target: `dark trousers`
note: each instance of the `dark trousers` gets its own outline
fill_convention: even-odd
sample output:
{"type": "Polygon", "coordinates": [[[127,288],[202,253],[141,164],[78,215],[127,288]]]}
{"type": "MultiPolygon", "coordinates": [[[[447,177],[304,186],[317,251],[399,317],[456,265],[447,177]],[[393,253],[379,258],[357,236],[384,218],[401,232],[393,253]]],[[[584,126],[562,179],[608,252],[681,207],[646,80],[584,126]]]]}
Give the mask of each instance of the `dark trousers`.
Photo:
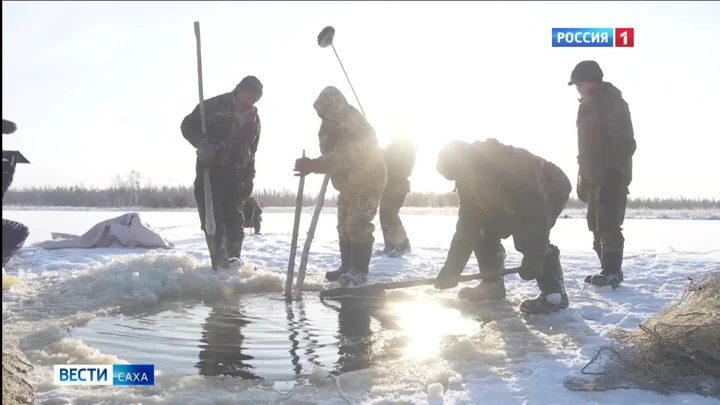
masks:
{"type": "Polygon", "coordinates": [[[398,193],[387,189],[380,198],[379,219],[384,239],[385,247],[390,249],[394,246],[405,244],[408,239],[406,232],[399,214],[399,212],[404,203],[407,193],[402,192],[398,193]]]}
{"type": "MultiPolygon", "coordinates": [[[[210,169],[210,181],[213,200],[214,215],[216,227],[215,242],[218,249],[218,254],[225,254],[230,258],[240,258],[244,234],[243,224],[244,220],[242,209],[244,200],[250,196],[253,185],[244,183],[245,171],[220,167],[214,167],[210,169]]],[[[204,169],[200,166],[196,166],[196,178],[194,184],[194,191],[200,217],[201,229],[205,232],[206,218],[204,169]]]]}
{"type": "Polygon", "coordinates": [[[24,245],[25,241],[29,235],[29,229],[21,223],[14,221],[2,219],[2,266],[4,267],[8,262],[21,248],[24,245]]]}
{"type": "Polygon", "coordinates": [[[625,216],[627,201],[627,193],[621,193],[617,200],[609,204],[603,204],[599,202],[600,187],[592,187],[589,191],[589,196],[587,216],[587,222],[589,230],[593,233],[594,238],[593,245],[594,249],[600,257],[601,251],[619,251],[623,250],[625,240],[622,231],[622,226],[625,216]]]}
{"type": "Polygon", "coordinates": [[[255,231],[255,233],[259,233],[261,229],[262,215],[262,209],[244,207],[243,211],[244,219],[244,227],[247,228],[253,227],[255,231]]]}

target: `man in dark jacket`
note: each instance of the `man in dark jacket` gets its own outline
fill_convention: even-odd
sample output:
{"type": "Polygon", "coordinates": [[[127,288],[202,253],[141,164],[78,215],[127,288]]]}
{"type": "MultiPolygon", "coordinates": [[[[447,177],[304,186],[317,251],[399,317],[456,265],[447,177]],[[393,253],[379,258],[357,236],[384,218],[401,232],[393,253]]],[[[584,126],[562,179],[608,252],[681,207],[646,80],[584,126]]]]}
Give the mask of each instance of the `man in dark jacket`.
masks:
{"type": "MultiPolygon", "coordinates": [[[[463,271],[472,252],[477,256],[480,273],[500,273],[504,268],[505,251],[500,241],[512,236],[515,247],[523,256],[520,275],[525,280],[536,280],[541,293],[538,298],[521,302],[520,311],[532,314],[545,313],[567,308],[569,303],[565,290],[559,249],[549,242],[550,231],[568,201],[572,185],[562,170],[555,165],[522,149],[504,145],[492,138],[482,142],[467,143],[453,140],[441,150],[436,168],[446,179],[455,181],[460,203],[457,225],[445,263],[437,277],[434,287],[444,289],[458,286],[457,278],[463,271]]],[[[476,301],[505,299],[506,294],[503,276],[482,280],[478,286],[461,290],[458,296],[476,301]]]]}
{"type": "Polygon", "coordinates": [[[617,288],[623,280],[622,266],[624,245],[622,230],[630,184],[632,180],[632,158],[636,150],[636,144],[630,111],[627,103],[622,97],[622,92],[610,83],[603,81],[603,73],[599,65],[594,61],[583,61],[578,64],[571,74],[569,85],[575,85],[581,96],[577,118],[579,170],[577,184],[577,191],[579,199],[588,204],[587,219],[588,226],[594,237],[593,246],[601,262],[601,273],[587,276],[584,282],[602,287],[609,285],[613,288],[617,288]]]}
{"type": "Polygon", "coordinates": [[[259,234],[261,230],[262,214],[262,209],[257,201],[254,197],[248,197],[244,202],[243,207],[244,225],[243,223],[244,228],[254,228],[255,234],[259,234]]]}
{"type": "Polygon", "coordinates": [[[337,203],[338,231],[342,266],[338,270],[326,272],[327,281],[339,281],[342,286],[358,285],[366,283],[374,240],[373,234],[375,227],[372,222],[377,212],[380,198],[387,181],[386,169],[374,129],[360,112],[348,103],[343,94],[336,87],[328,86],[320,94],[313,105],[322,121],[319,133],[320,149],[322,156],[316,159],[302,158],[296,160],[295,169],[300,177],[312,173],[326,173],[330,175],[332,185],[339,193],[337,203]]]}
{"type": "Polygon", "coordinates": [[[205,101],[206,133],[202,130],[199,105],[184,119],[181,125],[182,134],[197,150],[196,175],[194,190],[201,223],[201,229],[205,231],[205,186],[204,171],[208,168],[212,193],[214,216],[216,225],[215,244],[217,248],[216,256],[211,258],[214,268],[228,268],[243,265],[240,258],[244,235],[242,205],[244,200],[252,193],[255,174],[255,155],[259,143],[261,128],[259,115],[255,103],[261,98],[263,86],[255,76],[246,76],[235,88],[232,92],[217,96],[205,101]]]}
{"type": "Polygon", "coordinates": [[[387,184],[380,200],[379,217],[385,245],[383,250],[376,253],[381,254],[386,254],[390,257],[396,257],[411,251],[410,242],[400,217],[399,212],[410,189],[410,183],[409,178],[413,171],[417,149],[413,142],[408,139],[393,139],[384,152],[384,157],[387,173],[387,184]]]}
{"type": "MultiPolygon", "coordinates": [[[[14,221],[2,219],[2,267],[4,268],[11,258],[21,249],[29,234],[29,229],[21,223],[14,221]]],[[[2,199],[14,180],[15,166],[15,162],[10,159],[3,158],[2,163],[2,199]]],[[[15,132],[17,128],[14,122],[2,119],[2,134],[11,134],[15,132]]]]}

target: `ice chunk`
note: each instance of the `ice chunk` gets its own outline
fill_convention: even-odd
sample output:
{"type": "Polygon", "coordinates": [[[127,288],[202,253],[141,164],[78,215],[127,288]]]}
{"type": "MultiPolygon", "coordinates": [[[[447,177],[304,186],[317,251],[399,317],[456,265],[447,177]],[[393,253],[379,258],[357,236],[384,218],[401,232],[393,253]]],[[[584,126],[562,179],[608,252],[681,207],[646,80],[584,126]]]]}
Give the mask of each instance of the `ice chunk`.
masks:
{"type": "Polygon", "coordinates": [[[442,384],[438,382],[430,384],[427,387],[427,397],[430,398],[442,398],[444,389],[442,384]]]}
{"type": "Polygon", "coordinates": [[[310,375],[309,374],[308,380],[312,385],[321,386],[326,384],[331,381],[328,378],[328,372],[319,367],[315,367],[310,375]]]}

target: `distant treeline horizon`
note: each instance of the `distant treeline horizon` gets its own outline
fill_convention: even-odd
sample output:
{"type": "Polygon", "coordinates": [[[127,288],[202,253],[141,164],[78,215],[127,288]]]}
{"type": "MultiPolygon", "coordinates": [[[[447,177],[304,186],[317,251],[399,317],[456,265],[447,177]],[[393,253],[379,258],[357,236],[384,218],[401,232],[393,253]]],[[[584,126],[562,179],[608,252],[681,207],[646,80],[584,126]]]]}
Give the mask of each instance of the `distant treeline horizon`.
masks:
{"type": "MultiPolygon", "coordinates": [[[[133,171],[124,176],[116,176],[110,187],[87,187],[82,185],[68,186],[51,186],[16,188],[10,188],[4,196],[3,205],[14,205],[56,207],[78,207],[111,208],[139,207],[161,209],[196,208],[193,186],[184,185],[174,186],[156,186],[145,180],[139,172],[133,171]]],[[[720,200],[699,198],[695,199],[680,197],[666,198],[629,198],[628,208],[680,210],[678,209],[720,209],[720,200]]],[[[458,206],[458,199],[455,192],[438,193],[434,192],[413,192],[408,195],[404,205],[410,207],[423,207],[434,208],[458,206]]],[[[262,207],[294,207],[296,203],[296,192],[285,189],[271,189],[263,188],[254,190],[253,195],[262,207]]],[[[329,189],[323,205],[330,207],[336,206],[336,195],[329,189]]],[[[303,197],[303,206],[314,206],[318,195],[308,194],[303,197]]],[[[587,206],[576,198],[571,198],[565,208],[583,208],[587,206]]]]}
{"type": "MultiPolygon", "coordinates": [[[[46,187],[28,187],[8,190],[3,200],[3,205],[12,205],[58,207],[86,207],[109,208],[140,207],[158,209],[196,208],[193,186],[161,186],[117,187],[99,188],[79,186],[60,186],[46,187]]],[[[670,197],[666,198],[629,198],[628,208],[677,210],[684,209],[720,209],[720,200],[710,199],[692,199],[681,197],[670,197]]],[[[459,206],[456,193],[413,192],[407,195],[404,205],[410,207],[423,207],[434,208],[459,206]]],[[[296,203],[296,192],[282,189],[260,189],[254,191],[252,195],[263,207],[293,207],[296,203]]],[[[569,209],[587,207],[584,203],[575,198],[571,198],[565,207],[569,209]]],[[[303,196],[303,206],[314,206],[317,198],[317,194],[303,196]]],[[[332,207],[336,206],[336,196],[327,191],[324,206],[332,207]]]]}

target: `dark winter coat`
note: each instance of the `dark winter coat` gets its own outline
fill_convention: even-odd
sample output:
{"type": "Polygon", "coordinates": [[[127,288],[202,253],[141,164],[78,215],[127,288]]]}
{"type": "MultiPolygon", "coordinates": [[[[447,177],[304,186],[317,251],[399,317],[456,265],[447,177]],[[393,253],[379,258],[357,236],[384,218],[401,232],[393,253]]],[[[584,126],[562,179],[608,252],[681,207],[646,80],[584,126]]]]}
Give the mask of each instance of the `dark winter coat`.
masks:
{"type": "Polygon", "coordinates": [[[261,219],[262,210],[258,202],[252,197],[248,197],[245,201],[243,205],[243,209],[244,219],[247,224],[251,224],[255,221],[260,221],[261,219]]]}
{"type": "Polygon", "coordinates": [[[398,194],[406,194],[410,192],[410,185],[409,178],[412,174],[414,168],[417,149],[414,143],[408,140],[398,140],[390,143],[386,148],[384,152],[384,159],[386,167],[388,180],[385,193],[391,192],[398,194]]]}
{"type": "Polygon", "coordinates": [[[636,150],[636,144],[630,111],[627,103],[622,97],[622,92],[610,83],[604,82],[588,96],[580,100],[577,117],[578,147],[578,195],[582,201],[588,202],[587,193],[591,187],[602,185],[606,181],[608,176],[620,176],[618,183],[627,188],[632,181],[632,158],[636,150]]]}
{"type": "Polygon", "coordinates": [[[384,189],[387,181],[387,175],[383,155],[373,128],[359,111],[349,104],[340,91],[334,87],[330,86],[323,90],[314,103],[314,108],[322,119],[319,135],[319,143],[322,156],[318,158],[328,169],[333,187],[338,191],[353,194],[367,194],[380,196],[384,189]]]}
{"type": "Polygon", "coordinates": [[[459,154],[441,154],[437,166],[457,164],[459,160],[471,160],[463,163],[465,168],[462,176],[455,180],[460,203],[457,223],[446,266],[462,271],[471,253],[483,236],[504,239],[512,236],[515,247],[524,257],[542,259],[548,248],[550,231],[568,201],[572,186],[570,180],[559,167],[523,149],[502,144],[493,139],[466,145],[466,150],[459,154]]]}
{"type": "MultiPolygon", "coordinates": [[[[217,96],[205,101],[204,106],[205,110],[207,138],[217,141],[224,145],[215,162],[219,166],[247,171],[250,178],[254,178],[255,172],[255,164],[254,160],[260,138],[261,128],[260,119],[255,106],[245,115],[237,114],[233,92],[217,96]]],[[[181,127],[182,134],[196,149],[204,138],[201,128],[199,105],[183,120],[181,127]]]]}

